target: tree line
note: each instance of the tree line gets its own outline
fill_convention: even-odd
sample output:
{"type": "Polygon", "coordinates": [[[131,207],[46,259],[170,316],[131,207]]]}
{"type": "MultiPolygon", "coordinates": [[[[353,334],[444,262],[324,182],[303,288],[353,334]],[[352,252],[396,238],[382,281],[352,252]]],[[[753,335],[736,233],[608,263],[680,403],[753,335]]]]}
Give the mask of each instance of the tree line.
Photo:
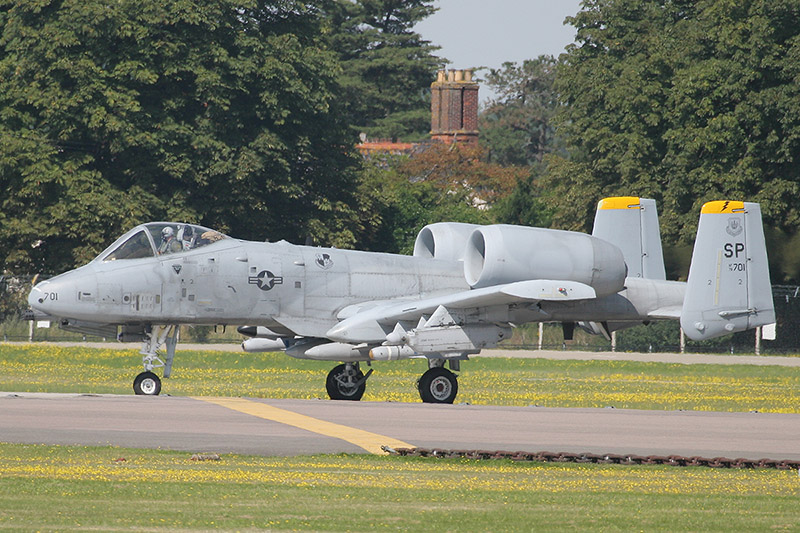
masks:
{"type": "Polygon", "coordinates": [[[417,133],[425,106],[418,93],[442,61],[433,55],[435,48],[409,29],[432,11],[431,0],[320,0],[316,1],[214,0],[27,1],[0,1],[0,187],[3,191],[0,219],[0,266],[3,271],[58,272],[91,259],[117,236],[139,222],[162,219],[197,222],[243,238],[309,240],[342,247],[354,247],[365,230],[359,192],[360,163],[354,148],[359,130],[396,136],[417,133]]]}
{"type": "Polygon", "coordinates": [[[800,4],[792,0],[585,0],[581,11],[567,21],[577,29],[576,43],[568,49],[559,66],[556,85],[560,100],[556,127],[565,149],[550,159],[544,186],[549,192],[556,225],[569,228],[586,228],[593,202],[602,195],[632,193],[658,200],[663,238],[668,245],[684,247],[693,241],[701,205],[712,199],[739,199],[759,202],[764,213],[774,284],[800,281],[800,201],[800,83],[800,4]]]}
{"type": "Polygon", "coordinates": [[[800,123],[800,5],[793,0],[587,0],[569,21],[577,39],[559,58],[544,56],[483,71],[483,80],[498,96],[483,107],[480,117],[481,147],[432,147],[411,157],[361,158],[354,149],[360,132],[374,138],[422,140],[430,129],[429,85],[445,62],[434,45],[412,31],[415,23],[434,13],[433,0],[153,0],[121,1],[0,0],[0,271],[55,273],[88,261],[125,230],[147,220],[176,219],[203,224],[242,238],[292,241],[400,252],[408,251],[420,226],[435,221],[501,222],[589,230],[597,200],[609,195],[638,195],[657,199],[670,274],[683,276],[702,202],[722,198],[759,201],[766,218],[774,283],[800,281],[799,185],[800,123]]]}

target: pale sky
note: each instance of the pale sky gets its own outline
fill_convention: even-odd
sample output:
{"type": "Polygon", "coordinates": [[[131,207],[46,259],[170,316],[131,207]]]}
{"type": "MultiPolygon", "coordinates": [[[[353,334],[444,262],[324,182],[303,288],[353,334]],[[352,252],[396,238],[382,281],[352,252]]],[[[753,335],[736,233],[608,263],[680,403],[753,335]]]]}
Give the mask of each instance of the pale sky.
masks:
{"type": "MultiPolygon", "coordinates": [[[[565,18],[576,14],[580,7],[580,0],[436,0],[434,4],[440,11],[417,24],[414,28],[425,39],[442,48],[436,54],[451,61],[447,68],[462,69],[476,67],[500,68],[503,62],[508,61],[520,63],[526,59],[533,59],[543,54],[558,56],[574,39],[574,27],[563,24],[565,18]]],[[[486,87],[482,85],[480,93],[481,102],[490,96],[486,87]]]]}

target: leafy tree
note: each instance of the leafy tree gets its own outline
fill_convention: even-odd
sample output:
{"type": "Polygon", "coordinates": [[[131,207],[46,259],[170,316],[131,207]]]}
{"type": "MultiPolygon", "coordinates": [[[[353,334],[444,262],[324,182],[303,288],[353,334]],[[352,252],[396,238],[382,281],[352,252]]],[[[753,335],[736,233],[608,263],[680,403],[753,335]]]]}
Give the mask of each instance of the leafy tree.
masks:
{"type": "Polygon", "coordinates": [[[490,69],[485,82],[498,95],[481,114],[479,123],[482,144],[488,148],[489,160],[502,165],[537,165],[541,163],[545,154],[550,153],[556,148],[554,121],[558,100],[554,87],[556,60],[551,56],[541,56],[533,60],[525,60],[521,65],[511,62],[504,63],[502,69],[490,69]]]}
{"type": "Polygon", "coordinates": [[[199,222],[245,238],[301,238],[307,235],[336,246],[351,246],[356,237],[352,227],[355,182],[351,136],[337,108],[337,60],[320,39],[325,26],[318,9],[304,1],[228,0],[138,0],[64,2],[53,0],[0,0],[0,186],[4,191],[0,213],[0,269],[59,271],[90,259],[123,230],[138,222],[165,218],[199,222]]]}
{"type": "Polygon", "coordinates": [[[558,155],[550,157],[548,185],[557,227],[588,227],[596,200],[608,195],[634,194],[658,199],[663,232],[668,242],[689,242],[694,238],[700,205],[709,200],[724,198],[760,201],[768,225],[793,233],[800,223],[800,204],[796,201],[800,188],[800,84],[800,13],[794,0],[585,0],[582,11],[569,21],[577,28],[577,44],[569,48],[555,82],[564,104],[558,115],[559,134],[564,140],[570,159],[558,155]]]}
{"type": "Polygon", "coordinates": [[[488,212],[479,210],[471,204],[465,190],[448,194],[437,187],[435,183],[424,181],[409,183],[405,177],[396,173],[391,176],[392,180],[388,183],[391,202],[387,207],[382,218],[383,226],[380,235],[379,248],[384,251],[406,254],[412,254],[417,233],[427,224],[446,221],[479,224],[486,224],[492,222],[488,212]]]}
{"type": "Polygon", "coordinates": [[[368,249],[400,253],[411,253],[416,235],[425,224],[447,221],[486,224],[500,222],[521,223],[517,220],[498,220],[497,213],[502,214],[498,207],[520,181],[524,181],[530,175],[527,168],[502,166],[486,162],[484,149],[473,145],[432,143],[423,145],[413,155],[379,159],[366,163],[362,175],[362,189],[371,191],[363,197],[372,199],[369,210],[373,217],[372,221],[373,233],[359,245],[368,249]]]}
{"type": "Polygon", "coordinates": [[[800,232],[790,235],[785,232],[772,228],[765,228],[765,234],[770,263],[770,278],[773,284],[777,284],[796,283],[800,282],[800,232]]]}
{"type": "Polygon", "coordinates": [[[351,124],[357,133],[363,132],[373,138],[384,138],[418,140],[426,136],[430,128],[430,100],[428,89],[436,71],[444,61],[432,54],[438,49],[412,30],[414,25],[436,11],[431,0],[329,0],[327,7],[331,30],[328,40],[331,48],[337,52],[342,66],[342,73],[339,79],[341,86],[341,97],[345,105],[345,121],[351,124]]]}
{"type": "Polygon", "coordinates": [[[508,196],[501,198],[493,208],[492,213],[497,222],[501,223],[537,227],[549,227],[551,223],[552,213],[543,200],[539,185],[534,172],[530,172],[527,177],[521,177],[512,191],[508,196]]]}
{"type": "Polygon", "coordinates": [[[28,308],[27,297],[31,288],[31,279],[27,277],[19,277],[0,275],[0,324],[9,319],[13,321],[19,320],[22,312],[28,308]]]}
{"type": "Polygon", "coordinates": [[[490,207],[497,201],[510,193],[520,178],[527,175],[528,170],[509,166],[503,166],[486,161],[486,151],[479,145],[457,143],[451,144],[433,143],[426,146],[418,153],[404,161],[398,168],[400,174],[406,176],[408,180],[415,182],[423,181],[434,184],[442,193],[451,195],[463,192],[470,203],[476,206],[490,207]]]}
{"type": "Polygon", "coordinates": [[[486,83],[498,95],[481,114],[479,120],[482,144],[486,149],[488,160],[503,166],[526,167],[528,171],[520,176],[510,194],[500,198],[492,210],[497,222],[531,226],[544,227],[550,226],[552,213],[541,199],[542,194],[538,179],[543,173],[543,157],[557,149],[554,121],[558,100],[554,85],[557,61],[551,56],[541,56],[533,60],[525,60],[521,65],[506,61],[501,69],[491,69],[486,77],[486,83]]]}
{"type": "Polygon", "coordinates": [[[621,351],[664,352],[677,352],[680,348],[680,324],[672,319],[662,321],[654,321],[646,325],[642,324],[629,328],[616,331],[617,349],[621,351]]]}

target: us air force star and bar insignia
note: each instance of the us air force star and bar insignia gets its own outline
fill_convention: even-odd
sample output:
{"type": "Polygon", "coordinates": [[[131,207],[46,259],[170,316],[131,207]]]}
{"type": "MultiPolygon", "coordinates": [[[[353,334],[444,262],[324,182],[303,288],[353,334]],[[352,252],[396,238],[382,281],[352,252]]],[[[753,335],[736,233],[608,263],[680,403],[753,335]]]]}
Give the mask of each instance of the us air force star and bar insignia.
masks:
{"type": "Polygon", "coordinates": [[[259,289],[266,291],[270,290],[276,285],[283,284],[283,277],[276,276],[270,271],[265,270],[260,272],[257,276],[250,276],[248,279],[248,283],[257,285],[259,289]]]}

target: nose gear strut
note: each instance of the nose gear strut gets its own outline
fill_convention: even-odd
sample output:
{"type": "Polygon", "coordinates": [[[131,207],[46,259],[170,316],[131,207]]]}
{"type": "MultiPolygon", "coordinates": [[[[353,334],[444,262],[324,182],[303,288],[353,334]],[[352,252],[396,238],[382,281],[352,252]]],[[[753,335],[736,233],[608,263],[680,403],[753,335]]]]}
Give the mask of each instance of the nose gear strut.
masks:
{"type": "Polygon", "coordinates": [[[158,395],[161,389],[161,379],[152,371],[156,368],[163,368],[164,379],[170,377],[178,338],[179,330],[178,326],[172,325],[153,326],[145,334],[140,352],[143,356],[144,371],[135,378],[133,386],[136,395],[158,395]],[[163,360],[158,354],[158,350],[162,345],[166,345],[166,353],[163,360]]]}

